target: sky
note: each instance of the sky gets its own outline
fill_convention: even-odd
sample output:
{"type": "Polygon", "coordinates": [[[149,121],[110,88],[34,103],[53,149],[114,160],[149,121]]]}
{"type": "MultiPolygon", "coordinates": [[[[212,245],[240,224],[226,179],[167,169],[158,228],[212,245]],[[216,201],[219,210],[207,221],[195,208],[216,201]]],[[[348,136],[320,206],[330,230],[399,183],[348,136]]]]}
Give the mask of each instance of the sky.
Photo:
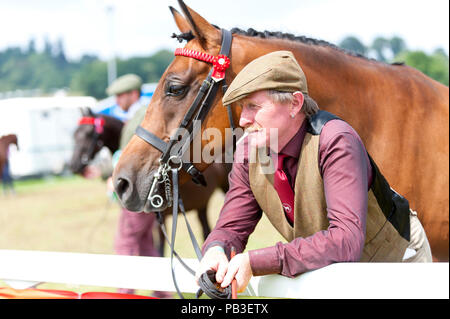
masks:
{"type": "MultiPolygon", "coordinates": [[[[336,44],[349,35],[357,36],[367,47],[377,35],[388,38],[399,36],[405,40],[409,50],[423,50],[429,53],[440,47],[449,53],[449,0],[380,0],[374,1],[358,0],[187,0],[184,2],[210,22],[224,28],[238,27],[244,29],[253,28],[259,31],[281,31],[321,39],[336,44]]],[[[78,59],[84,54],[94,54],[106,60],[114,55],[121,58],[150,55],[163,48],[172,50],[181,45],[169,36],[178,30],[170,13],[169,5],[182,12],[176,0],[19,0],[0,0],[0,50],[13,46],[25,48],[31,38],[35,38],[38,49],[42,49],[45,36],[54,44],[59,38],[63,40],[66,54],[69,59],[78,59]]]]}

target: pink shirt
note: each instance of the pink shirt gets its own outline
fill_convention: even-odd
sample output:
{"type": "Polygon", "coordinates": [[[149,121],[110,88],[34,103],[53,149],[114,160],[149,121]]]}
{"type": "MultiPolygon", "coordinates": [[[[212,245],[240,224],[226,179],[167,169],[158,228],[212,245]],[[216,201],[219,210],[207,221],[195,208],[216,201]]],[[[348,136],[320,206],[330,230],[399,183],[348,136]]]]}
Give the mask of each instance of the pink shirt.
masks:
{"type": "MultiPolygon", "coordinates": [[[[278,242],[275,246],[248,251],[253,275],[263,275],[277,273],[290,277],[337,262],[359,261],[364,246],[368,193],[372,180],[372,168],[364,146],[359,136],[350,125],[340,120],[332,120],[324,125],[319,142],[319,168],[323,179],[327,208],[327,214],[330,224],[327,230],[318,232],[308,238],[296,238],[288,243],[278,242]]],[[[262,211],[252,193],[249,182],[248,149],[245,141],[237,147],[232,170],[229,176],[230,187],[225,197],[225,202],[216,225],[203,245],[204,253],[210,246],[219,245],[224,247],[228,254],[233,245],[239,253],[244,250],[249,236],[254,230],[262,215],[262,211]]],[[[306,131],[306,121],[298,132],[280,152],[290,156],[285,162],[284,168],[290,179],[291,186],[294,187],[299,155],[306,131]]]]}

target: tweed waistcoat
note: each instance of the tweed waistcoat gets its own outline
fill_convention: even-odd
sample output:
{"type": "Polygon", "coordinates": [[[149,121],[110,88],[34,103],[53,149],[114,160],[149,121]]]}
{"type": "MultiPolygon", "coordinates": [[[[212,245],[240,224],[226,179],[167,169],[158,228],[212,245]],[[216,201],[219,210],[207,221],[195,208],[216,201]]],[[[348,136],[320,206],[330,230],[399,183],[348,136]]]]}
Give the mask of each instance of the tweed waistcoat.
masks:
{"type": "MultiPolygon", "coordinates": [[[[249,174],[250,186],[259,205],[273,225],[288,242],[298,237],[308,237],[319,231],[327,230],[329,223],[322,178],[319,169],[319,142],[321,129],[329,119],[339,119],[328,112],[320,111],[317,115],[310,120],[308,131],[305,136],[301,149],[295,182],[294,217],[294,226],[290,225],[286,219],[282,205],[277,193],[273,186],[273,164],[265,149],[253,150],[255,161],[249,164],[249,174]]],[[[373,161],[369,156],[374,173],[374,179],[368,193],[368,203],[366,223],[366,236],[361,261],[384,262],[400,262],[409,243],[409,204],[404,198],[391,189],[373,161]]]]}

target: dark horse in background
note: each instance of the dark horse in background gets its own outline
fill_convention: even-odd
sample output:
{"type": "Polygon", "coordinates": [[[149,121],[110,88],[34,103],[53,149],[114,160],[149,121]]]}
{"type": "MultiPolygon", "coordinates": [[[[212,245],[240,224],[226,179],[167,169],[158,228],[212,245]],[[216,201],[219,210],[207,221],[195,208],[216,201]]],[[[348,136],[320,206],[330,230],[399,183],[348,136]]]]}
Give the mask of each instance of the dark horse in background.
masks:
{"type": "Polygon", "coordinates": [[[14,134],[8,134],[10,135],[1,136],[0,139],[0,178],[1,180],[3,170],[5,165],[8,160],[8,149],[11,144],[15,144],[18,149],[18,139],[16,135],[14,134]]]}
{"type": "MultiPolygon", "coordinates": [[[[71,169],[74,174],[83,174],[84,169],[100,150],[104,145],[113,153],[119,149],[119,145],[121,133],[124,123],[116,118],[105,115],[95,115],[89,110],[85,110],[83,119],[81,123],[87,123],[78,126],[74,133],[75,145],[70,165],[71,169]],[[97,128],[95,124],[102,125],[102,129],[97,128]]],[[[201,225],[204,238],[206,238],[211,230],[208,222],[207,213],[207,205],[214,191],[219,188],[225,193],[228,189],[228,174],[231,169],[231,165],[215,164],[210,167],[205,173],[207,184],[206,188],[190,182],[180,187],[180,193],[183,199],[186,211],[192,210],[196,210],[201,225]]],[[[164,212],[164,216],[172,213],[170,209],[164,212]]],[[[162,246],[164,241],[161,232],[160,243],[162,246]]],[[[160,247],[161,252],[163,247],[160,247]]]]}
{"type": "Polygon", "coordinates": [[[75,144],[70,163],[70,168],[73,173],[83,175],[84,171],[87,166],[94,158],[97,153],[101,150],[103,146],[107,147],[112,154],[119,149],[120,135],[124,124],[120,119],[105,115],[97,116],[88,108],[82,110],[83,114],[83,119],[88,121],[80,122],[74,133],[75,144]]]}
{"type": "MultiPolygon", "coordinates": [[[[411,208],[416,211],[427,234],[435,260],[448,261],[449,251],[449,89],[415,69],[404,65],[383,63],[350,53],[324,41],[280,33],[234,30],[230,57],[231,65],[226,71],[226,80],[229,85],[236,75],[243,67],[256,58],[273,51],[286,50],[293,52],[308,80],[309,95],[318,103],[320,108],[335,114],[349,123],[360,135],[367,149],[393,188],[409,200],[411,208]]],[[[176,56],[160,80],[141,126],[162,139],[166,139],[179,125],[211,68],[210,64],[188,57],[176,56]]],[[[116,191],[123,205],[136,209],[144,206],[149,190],[148,180],[152,177],[159,165],[160,152],[135,135],[125,148],[113,174],[116,191]]],[[[184,16],[174,9],[170,8],[181,34],[176,37],[187,40],[185,48],[208,53],[217,57],[221,46],[221,31],[179,0],[184,16]]],[[[225,137],[225,129],[230,127],[226,109],[221,102],[223,92],[219,92],[202,126],[202,130],[215,126],[225,137]]],[[[236,107],[233,111],[234,122],[238,123],[241,110],[236,107]]],[[[208,163],[195,164],[200,171],[206,169],[208,163]]],[[[180,178],[180,183],[186,182],[190,176],[184,173],[180,178]]],[[[206,145],[216,141],[202,140],[202,148],[206,145]]]]}

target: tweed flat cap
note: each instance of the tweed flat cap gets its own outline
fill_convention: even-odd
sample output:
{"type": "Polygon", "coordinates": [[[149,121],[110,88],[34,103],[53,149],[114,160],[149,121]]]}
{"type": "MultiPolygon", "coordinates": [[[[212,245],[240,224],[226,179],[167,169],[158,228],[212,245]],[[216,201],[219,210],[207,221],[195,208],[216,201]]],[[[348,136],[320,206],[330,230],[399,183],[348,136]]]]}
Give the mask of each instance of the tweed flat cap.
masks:
{"type": "Polygon", "coordinates": [[[286,92],[291,92],[300,91],[307,94],[308,92],[306,78],[303,71],[293,55],[290,51],[275,51],[257,58],[245,66],[237,75],[230,85],[222,100],[223,105],[229,105],[257,91],[266,90],[274,90],[286,92]]]}
{"type": "Polygon", "coordinates": [[[140,90],[142,85],[142,79],[138,76],[134,74],[127,74],[117,78],[117,79],[112,82],[110,86],[106,89],[107,94],[110,95],[116,95],[130,91],[135,90],[140,90]]]}

